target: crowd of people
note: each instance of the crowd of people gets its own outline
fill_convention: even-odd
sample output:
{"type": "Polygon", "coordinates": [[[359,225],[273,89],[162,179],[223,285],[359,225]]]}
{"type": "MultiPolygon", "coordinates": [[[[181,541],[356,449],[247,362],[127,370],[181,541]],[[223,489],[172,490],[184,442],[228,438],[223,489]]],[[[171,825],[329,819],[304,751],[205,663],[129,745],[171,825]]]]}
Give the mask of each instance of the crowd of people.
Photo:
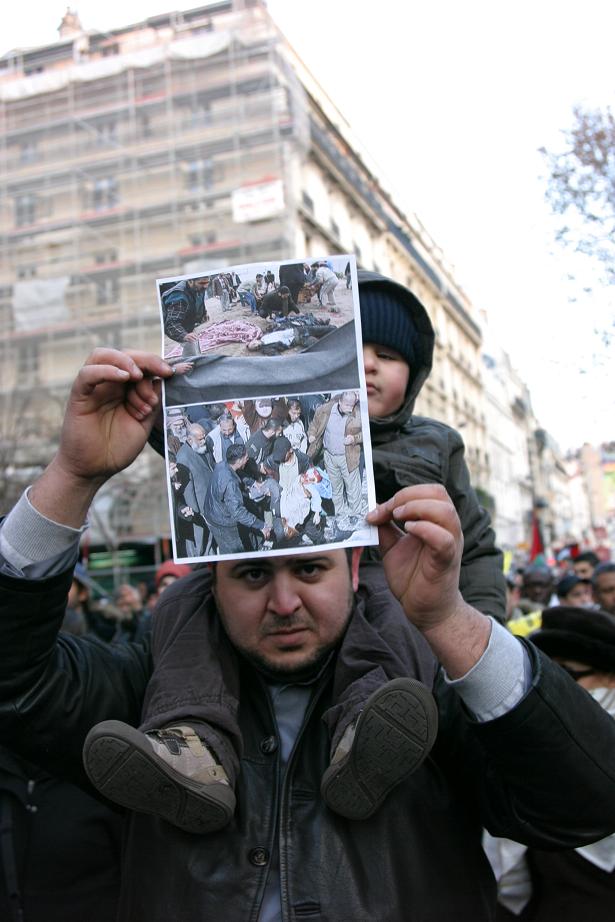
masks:
{"type": "Polygon", "coordinates": [[[368,507],[363,487],[362,430],[358,391],[347,391],[336,395],[316,394],[170,408],[167,412],[167,439],[177,555],[186,558],[268,549],[327,544],[346,540],[361,524],[368,507]]]}

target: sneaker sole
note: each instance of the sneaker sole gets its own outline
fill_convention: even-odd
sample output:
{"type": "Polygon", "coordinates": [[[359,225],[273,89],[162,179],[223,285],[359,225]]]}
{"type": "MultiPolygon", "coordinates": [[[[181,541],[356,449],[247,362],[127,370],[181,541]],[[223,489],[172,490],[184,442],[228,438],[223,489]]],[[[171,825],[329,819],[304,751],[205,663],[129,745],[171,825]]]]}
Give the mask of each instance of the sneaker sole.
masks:
{"type": "Polygon", "coordinates": [[[84,743],[83,758],[85,770],[94,787],[109,800],[134,811],[158,816],[184,831],[195,833],[206,833],[216,831],[227,825],[233,815],[236,801],[232,787],[222,783],[207,785],[192,781],[174,770],[154,753],[142,733],[118,721],[106,721],[94,727],[89,733],[84,743]]]}
{"type": "Polygon", "coordinates": [[[438,716],[436,703],[430,691],[416,680],[403,678],[390,681],[371,695],[359,717],[351,750],[342,760],[328,767],[322,778],[321,793],[328,806],[339,815],[355,820],[367,819],[378,809],[390,791],[419,767],[430,752],[437,734],[438,716]]]}

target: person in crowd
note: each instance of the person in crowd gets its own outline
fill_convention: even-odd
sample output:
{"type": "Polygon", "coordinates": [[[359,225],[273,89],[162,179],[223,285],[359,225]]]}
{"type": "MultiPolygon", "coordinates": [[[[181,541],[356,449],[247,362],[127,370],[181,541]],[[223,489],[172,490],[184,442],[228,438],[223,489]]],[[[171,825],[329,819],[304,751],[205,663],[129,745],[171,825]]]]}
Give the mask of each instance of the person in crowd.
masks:
{"type": "Polygon", "coordinates": [[[524,569],[521,591],[522,599],[520,605],[526,613],[530,611],[541,610],[548,606],[552,600],[554,589],[554,583],[552,571],[548,566],[534,564],[524,569]]]}
{"type": "Polygon", "coordinates": [[[582,607],[586,608],[592,606],[592,596],[591,581],[588,579],[582,579],[572,574],[567,574],[559,580],[555,587],[555,591],[559,604],[569,606],[582,607]]]}
{"type": "Polygon", "coordinates": [[[314,282],[318,289],[320,302],[324,307],[325,301],[332,313],[338,312],[337,303],[335,299],[335,290],[338,284],[339,280],[335,272],[325,264],[319,264],[315,271],[314,282]]]}
{"type": "Polygon", "coordinates": [[[261,539],[269,537],[270,529],[264,522],[246,508],[245,501],[238,472],[244,468],[248,460],[246,446],[242,443],[230,444],[226,450],[225,460],[216,463],[206,496],[204,507],[204,515],[217,546],[217,554],[237,554],[246,550],[240,531],[241,526],[253,536],[255,532],[260,533],[261,539]]]}
{"type": "Polygon", "coordinates": [[[362,443],[362,430],[360,408],[357,391],[346,391],[316,409],[313,420],[308,430],[308,456],[314,463],[318,463],[322,453],[325,469],[331,481],[336,518],[361,516],[363,503],[360,467],[359,463],[362,443]]]}
{"type": "Polygon", "coordinates": [[[213,277],[212,286],[213,296],[219,299],[222,312],[227,312],[231,309],[230,300],[229,285],[223,273],[217,275],[213,277]]]}
{"type": "MultiPolygon", "coordinates": [[[[516,842],[485,836],[485,847],[498,878],[498,922],[579,922],[583,920],[606,920],[611,918],[615,901],[615,834],[579,849],[554,852],[540,847],[527,847],[516,842]]],[[[541,629],[530,636],[530,640],[565,671],[592,696],[611,718],[615,720],[615,622],[604,613],[568,605],[544,608],[541,629]]],[[[571,722],[571,733],[578,731],[571,722]]]]}
{"type": "Polygon", "coordinates": [[[172,560],[166,560],[156,569],[154,582],[158,597],[179,578],[189,575],[192,571],[190,566],[186,564],[177,564],[172,560]]]}
{"type": "Polygon", "coordinates": [[[591,580],[593,597],[596,604],[604,611],[615,617],[615,563],[611,562],[605,562],[598,565],[594,571],[591,580]]]}
{"type": "Polygon", "coordinates": [[[120,813],[68,781],[54,777],[35,764],[0,745],[0,919],[9,922],[115,922],[119,900],[121,873],[121,846],[124,821],[120,813]]]}
{"type": "Polygon", "coordinates": [[[270,292],[264,296],[258,309],[259,315],[264,319],[278,315],[285,319],[291,311],[299,315],[300,310],[291,295],[290,290],[287,286],[281,286],[275,291],[270,292]]]}
{"type": "Polygon", "coordinates": [[[592,551],[584,551],[577,555],[572,561],[572,565],[575,575],[582,579],[587,579],[591,580],[596,567],[600,564],[600,558],[592,551]]]}
{"type": "MultiPolygon", "coordinates": [[[[0,724],[22,756],[85,783],[81,765],[82,743],[87,774],[105,792],[116,786],[140,802],[127,817],[119,922],[166,922],[180,911],[185,918],[214,916],[222,905],[230,919],[281,919],[289,913],[330,918],[459,919],[492,920],[494,887],[480,844],[481,823],[497,835],[551,848],[584,846],[615,831],[615,727],[606,712],[535,647],[523,644],[463,600],[458,588],[464,538],[455,507],[440,484],[406,487],[369,515],[380,531],[383,564],[369,566],[360,590],[359,551],[225,562],[176,582],[160,603],[157,620],[171,619],[173,638],[154,633],[153,660],[161,667],[174,640],[183,641],[186,668],[203,653],[185,625],[205,618],[215,631],[215,656],[239,663],[238,711],[244,749],[233,797],[222,798],[218,765],[210,765],[199,736],[179,727],[152,737],[162,755],[154,766],[149,738],[136,732],[152,658],[140,644],[105,647],[77,637],[53,637],[62,616],[80,533],[93,495],[109,477],[132,462],[147,438],[159,392],[153,377],[169,375],[169,366],[153,355],[100,350],[80,369],[69,400],[58,455],[7,517],[0,532],[0,724]],[[329,734],[322,718],[330,713],[342,635],[372,649],[395,622],[397,669],[435,683],[442,723],[438,743],[427,760],[422,732],[403,716],[409,710],[416,719],[417,684],[403,677],[363,702],[358,721],[329,767],[329,734]],[[215,789],[228,825],[212,835],[189,836],[195,800],[161,767],[192,762],[195,792],[215,789]],[[376,807],[366,819],[355,799],[376,794],[376,807]],[[128,728],[139,741],[133,746],[114,736],[116,726],[128,728]],[[185,831],[158,819],[161,798],[166,818],[186,826],[185,831]],[[330,800],[353,818],[335,816],[330,800]],[[315,793],[323,770],[324,796],[315,793]]],[[[155,688],[149,687],[149,706],[156,710],[155,688]]],[[[220,699],[221,719],[233,702],[220,699]]]]}
{"type": "Polygon", "coordinates": [[[271,454],[275,437],[280,433],[281,429],[277,421],[270,416],[265,422],[262,428],[256,430],[254,434],[250,436],[246,444],[248,459],[245,470],[248,475],[257,478],[264,473],[263,468],[263,464],[267,457],[271,454]]]}
{"type": "Polygon", "coordinates": [[[289,289],[291,301],[297,304],[299,295],[305,284],[305,274],[303,265],[300,261],[296,263],[282,264],[279,268],[279,276],[280,286],[284,286],[289,289]]]}
{"type": "Polygon", "coordinates": [[[164,331],[166,336],[179,343],[196,343],[198,336],[195,328],[209,319],[205,303],[205,295],[210,282],[210,277],[203,277],[179,282],[161,296],[164,331]]]}
{"type": "Polygon", "coordinates": [[[283,429],[283,434],[289,441],[293,450],[298,450],[307,454],[308,442],[307,435],[303,421],[301,417],[302,412],[301,407],[301,402],[297,399],[290,399],[288,402],[288,418],[283,429]]]}
{"type": "Polygon", "coordinates": [[[351,289],[352,286],[350,262],[347,262],[344,272],[346,283],[346,289],[351,289]]]}
{"type": "Polygon", "coordinates": [[[188,557],[200,556],[204,553],[208,537],[208,530],[204,517],[205,499],[212,475],[212,468],[206,457],[208,437],[202,425],[193,422],[188,428],[187,440],[176,455],[177,469],[172,476],[174,480],[174,494],[177,500],[175,508],[179,514],[176,530],[176,539],[179,538],[188,557]],[[186,481],[186,470],[189,476],[186,481]]]}
{"type": "Polygon", "coordinates": [[[72,581],[68,596],[68,602],[62,625],[62,629],[77,636],[87,633],[90,626],[88,615],[90,596],[90,580],[85,567],[82,563],[77,562],[74,569],[72,581]]]}
{"type": "Polygon", "coordinates": [[[239,432],[233,415],[226,408],[218,419],[216,427],[213,428],[206,437],[205,444],[205,458],[212,472],[216,464],[222,462],[226,457],[226,452],[230,445],[244,445],[244,441],[239,432]]]}
{"type": "Polygon", "coordinates": [[[118,613],[116,630],[111,642],[129,642],[142,643],[151,629],[151,616],[144,609],[144,602],[137,587],[129,583],[123,583],[116,588],[113,594],[114,609],[118,613]]]}

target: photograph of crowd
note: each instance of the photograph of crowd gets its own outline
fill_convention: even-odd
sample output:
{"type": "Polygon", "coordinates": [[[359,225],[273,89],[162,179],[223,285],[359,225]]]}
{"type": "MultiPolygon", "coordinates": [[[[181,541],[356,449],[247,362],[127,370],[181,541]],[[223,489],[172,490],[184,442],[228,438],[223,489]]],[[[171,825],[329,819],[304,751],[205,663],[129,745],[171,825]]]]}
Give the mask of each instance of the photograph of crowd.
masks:
{"type": "Polygon", "coordinates": [[[364,448],[366,414],[362,414],[358,389],[332,393],[310,393],[289,397],[277,396],[166,408],[166,438],[172,520],[176,560],[190,561],[224,557],[243,557],[264,552],[313,551],[320,546],[359,545],[375,543],[374,530],[365,525],[369,491],[364,448]]]}

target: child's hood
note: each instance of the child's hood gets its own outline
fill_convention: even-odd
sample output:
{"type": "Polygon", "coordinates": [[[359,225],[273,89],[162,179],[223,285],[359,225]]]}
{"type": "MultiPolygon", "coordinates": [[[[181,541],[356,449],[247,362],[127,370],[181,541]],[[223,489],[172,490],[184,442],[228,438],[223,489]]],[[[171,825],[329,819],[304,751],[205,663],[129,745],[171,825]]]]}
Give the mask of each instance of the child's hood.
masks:
{"type": "Polygon", "coordinates": [[[371,286],[386,290],[389,295],[402,303],[406,308],[419,335],[419,360],[411,370],[410,381],[404,403],[400,409],[390,416],[382,419],[369,421],[373,436],[379,430],[387,431],[398,428],[411,417],[416,399],[432,368],[435,335],[433,327],[425,308],[415,295],[406,287],[378,273],[365,270],[358,270],[359,298],[364,289],[371,286]]]}

